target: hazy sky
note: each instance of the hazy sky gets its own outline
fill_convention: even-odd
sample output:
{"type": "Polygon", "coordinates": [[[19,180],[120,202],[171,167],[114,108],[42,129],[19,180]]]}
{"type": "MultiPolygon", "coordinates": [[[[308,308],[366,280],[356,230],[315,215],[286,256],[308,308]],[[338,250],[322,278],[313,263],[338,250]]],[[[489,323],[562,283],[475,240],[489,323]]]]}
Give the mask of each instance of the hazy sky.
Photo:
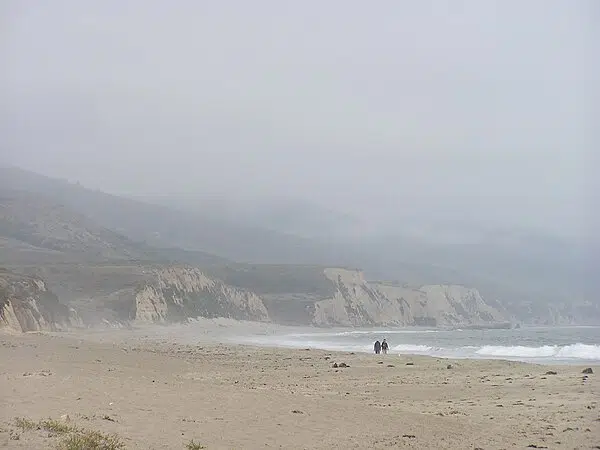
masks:
{"type": "Polygon", "coordinates": [[[115,192],[139,193],[221,191],[225,192],[290,195],[358,211],[365,208],[387,214],[416,208],[493,220],[571,230],[589,223],[598,143],[593,141],[591,98],[597,93],[600,9],[593,0],[467,1],[238,1],[234,2],[130,0],[28,2],[4,0],[0,5],[0,161],[115,192]]]}

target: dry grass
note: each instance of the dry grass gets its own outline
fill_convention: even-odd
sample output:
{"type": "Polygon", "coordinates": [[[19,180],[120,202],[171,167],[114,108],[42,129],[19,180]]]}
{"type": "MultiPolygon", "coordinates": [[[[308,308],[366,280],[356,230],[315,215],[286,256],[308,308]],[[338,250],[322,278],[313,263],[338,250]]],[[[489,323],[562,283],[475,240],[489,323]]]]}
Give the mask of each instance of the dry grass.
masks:
{"type": "Polygon", "coordinates": [[[38,423],[26,418],[22,418],[18,417],[14,419],[15,423],[15,426],[21,430],[22,432],[35,430],[40,428],[38,423]]]}
{"type": "Polygon", "coordinates": [[[124,449],[125,445],[118,436],[104,434],[96,431],[78,430],[70,434],[60,441],[57,447],[58,450],[117,450],[124,449]]]}
{"type": "Polygon", "coordinates": [[[190,441],[190,442],[186,444],[186,449],[189,450],[199,450],[206,449],[206,447],[201,444],[196,442],[193,440],[190,441]]]}
{"type": "Polygon", "coordinates": [[[77,431],[77,428],[65,422],[53,419],[48,419],[39,422],[39,427],[44,430],[59,435],[65,434],[77,431]]]}
{"type": "MultiPolygon", "coordinates": [[[[111,434],[105,434],[95,431],[82,429],[62,421],[51,419],[44,420],[36,422],[26,418],[15,418],[14,423],[22,432],[37,430],[43,430],[54,434],[61,437],[56,447],[57,450],[121,450],[125,448],[125,445],[117,435],[111,434]]],[[[205,447],[189,447],[193,450],[205,447]]]]}

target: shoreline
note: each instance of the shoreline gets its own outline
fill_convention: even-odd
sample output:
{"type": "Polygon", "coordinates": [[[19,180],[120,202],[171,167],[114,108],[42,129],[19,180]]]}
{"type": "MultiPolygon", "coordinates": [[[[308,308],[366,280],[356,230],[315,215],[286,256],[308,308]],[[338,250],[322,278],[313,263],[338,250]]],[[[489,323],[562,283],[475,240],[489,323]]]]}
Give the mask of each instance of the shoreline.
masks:
{"type": "MultiPolygon", "coordinates": [[[[321,338],[328,336],[375,334],[380,333],[384,335],[395,334],[442,333],[456,331],[441,328],[415,327],[381,328],[359,328],[333,327],[329,328],[281,325],[267,322],[258,322],[221,318],[197,318],[184,323],[172,324],[135,324],[129,327],[110,327],[104,326],[53,332],[28,332],[33,334],[40,333],[44,334],[87,339],[100,342],[120,340],[141,339],[152,341],[170,340],[177,343],[191,345],[213,343],[221,343],[229,345],[244,345],[268,349],[309,349],[334,352],[373,354],[368,345],[344,345],[314,341],[309,338],[321,338]],[[294,338],[286,343],[278,343],[277,338],[294,338]],[[306,343],[297,338],[308,338],[306,343]]],[[[576,358],[544,356],[525,356],[502,354],[443,354],[443,350],[453,350],[453,348],[432,348],[439,353],[428,354],[420,349],[409,351],[405,348],[398,350],[394,347],[418,347],[422,345],[406,344],[393,344],[389,356],[397,356],[430,357],[435,359],[454,360],[511,361],[546,366],[585,366],[600,367],[600,360],[592,358],[576,358]]],[[[517,348],[534,349],[548,347],[560,348],[560,345],[542,345],[538,347],[515,346],[517,348]]],[[[552,327],[531,327],[532,330],[554,329],[552,327]]],[[[574,343],[569,345],[573,346],[590,344],[574,343]]],[[[481,343],[481,348],[491,346],[481,343]]]]}

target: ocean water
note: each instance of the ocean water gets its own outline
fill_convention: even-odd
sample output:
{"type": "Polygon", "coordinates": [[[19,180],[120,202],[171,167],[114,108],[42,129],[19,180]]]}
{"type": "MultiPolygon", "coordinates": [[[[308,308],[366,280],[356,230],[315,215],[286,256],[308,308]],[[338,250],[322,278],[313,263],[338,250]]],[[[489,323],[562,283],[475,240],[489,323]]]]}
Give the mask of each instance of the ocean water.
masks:
{"type": "Polygon", "coordinates": [[[365,352],[372,353],[374,340],[386,338],[390,347],[390,354],[412,354],[451,358],[502,359],[547,364],[579,364],[600,365],[600,327],[524,327],[519,329],[503,330],[450,330],[415,328],[311,331],[264,336],[248,336],[242,339],[243,342],[266,346],[276,346],[300,348],[315,348],[336,351],[365,352]]]}

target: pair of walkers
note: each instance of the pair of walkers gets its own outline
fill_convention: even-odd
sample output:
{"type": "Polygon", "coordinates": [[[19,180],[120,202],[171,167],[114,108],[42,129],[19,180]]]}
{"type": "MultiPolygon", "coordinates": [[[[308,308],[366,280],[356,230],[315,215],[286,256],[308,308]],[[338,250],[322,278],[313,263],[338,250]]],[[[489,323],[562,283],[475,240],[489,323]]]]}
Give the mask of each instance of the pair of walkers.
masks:
{"type": "Polygon", "coordinates": [[[389,347],[388,343],[387,343],[386,339],[383,339],[382,343],[381,341],[377,340],[374,345],[374,350],[375,354],[381,354],[379,353],[387,354],[389,347]]]}

